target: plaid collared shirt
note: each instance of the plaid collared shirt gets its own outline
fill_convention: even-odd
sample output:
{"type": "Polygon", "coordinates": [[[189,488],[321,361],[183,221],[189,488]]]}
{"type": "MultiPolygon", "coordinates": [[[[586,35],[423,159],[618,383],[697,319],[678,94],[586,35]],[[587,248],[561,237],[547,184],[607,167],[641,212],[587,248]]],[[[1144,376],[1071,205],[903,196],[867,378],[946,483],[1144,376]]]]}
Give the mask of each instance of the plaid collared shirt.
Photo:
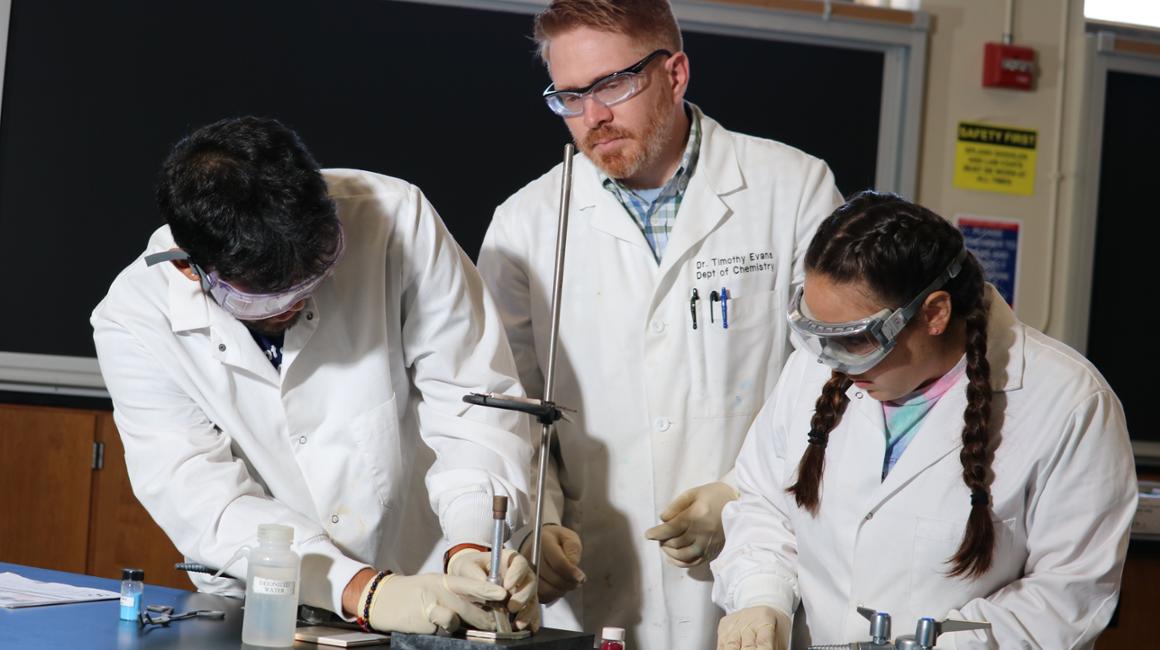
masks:
{"type": "Polygon", "coordinates": [[[674,175],[663,187],[654,200],[650,202],[635,191],[603,173],[599,172],[603,187],[614,195],[634,220],[646,238],[658,264],[662,258],[687,186],[694,171],[698,159],[701,137],[700,121],[696,111],[690,110],[690,128],[688,140],[680,165],[674,175]]]}

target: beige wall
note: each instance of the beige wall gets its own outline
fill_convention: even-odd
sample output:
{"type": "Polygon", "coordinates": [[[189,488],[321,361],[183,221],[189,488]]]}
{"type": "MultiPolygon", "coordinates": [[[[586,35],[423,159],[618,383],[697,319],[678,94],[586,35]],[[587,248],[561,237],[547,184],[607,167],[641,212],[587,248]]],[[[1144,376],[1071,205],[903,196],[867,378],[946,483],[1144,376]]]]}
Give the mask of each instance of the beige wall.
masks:
{"type": "Polygon", "coordinates": [[[1005,26],[1006,0],[924,0],[921,8],[932,16],[918,194],[917,200],[948,218],[960,213],[1022,220],[1020,257],[1015,297],[1017,315],[1024,321],[1079,348],[1084,329],[1064,316],[1087,287],[1067,276],[1075,237],[1071,232],[1076,224],[1072,200],[1090,181],[1090,171],[1080,167],[1075,153],[1081,126],[1084,51],[1082,0],[1016,0],[1014,27],[1015,43],[1036,49],[1039,75],[1035,89],[1030,92],[984,88],[981,83],[984,42],[1000,40],[1005,26]],[[1037,169],[1034,195],[1021,196],[960,189],[953,185],[956,128],[959,121],[978,121],[1038,130],[1037,169]]]}

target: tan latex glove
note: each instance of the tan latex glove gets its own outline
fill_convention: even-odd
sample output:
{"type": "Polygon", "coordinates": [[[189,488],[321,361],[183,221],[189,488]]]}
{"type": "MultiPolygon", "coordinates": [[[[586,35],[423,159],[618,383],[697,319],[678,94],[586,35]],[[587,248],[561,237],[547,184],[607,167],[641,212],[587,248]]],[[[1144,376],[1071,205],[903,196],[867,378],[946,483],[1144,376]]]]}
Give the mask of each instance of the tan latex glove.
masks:
{"type": "Polygon", "coordinates": [[[734,488],[722,482],[714,482],[686,490],[673,501],[660,516],[663,523],[646,531],[645,538],[659,542],[669,561],[679,567],[688,568],[714,559],[723,547],[724,537],[721,515],[725,504],[738,498],[738,493],[734,488]]]}
{"type": "MultiPolygon", "coordinates": [[[[538,595],[541,603],[550,603],[583,584],[587,578],[579,566],[582,556],[583,547],[579,537],[574,531],[561,525],[550,524],[542,527],[541,541],[542,551],[540,578],[538,595]]],[[[521,547],[521,553],[531,561],[533,538],[530,534],[521,547]]]]}
{"type": "MultiPolygon", "coordinates": [[[[538,631],[540,624],[540,610],[535,591],[535,576],[531,566],[525,558],[513,550],[503,549],[501,559],[503,587],[510,595],[507,601],[507,607],[510,612],[516,615],[515,624],[517,630],[530,628],[534,631],[538,631]]],[[[465,577],[486,582],[490,572],[491,553],[464,548],[450,558],[447,568],[448,575],[465,577]]]]}
{"type": "Polygon", "coordinates": [[[788,650],[792,626],[789,616],[779,610],[766,606],[757,606],[743,609],[724,617],[718,624],[717,650],[788,650]]]}
{"type": "MultiPolygon", "coordinates": [[[[382,578],[374,592],[369,611],[369,625],[376,630],[431,634],[439,628],[453,632],[462,622],[480,630],[495,630],[494,616],[476,604],[491,601],[501,601],[507,597],[507,592],[501,587],[484,581],[456,576],[433,574],[406,576],[392,574],[382,578]]],[[[364,604],[372,582],[368,583],[360,595],[359,604],[364,604]]]]}

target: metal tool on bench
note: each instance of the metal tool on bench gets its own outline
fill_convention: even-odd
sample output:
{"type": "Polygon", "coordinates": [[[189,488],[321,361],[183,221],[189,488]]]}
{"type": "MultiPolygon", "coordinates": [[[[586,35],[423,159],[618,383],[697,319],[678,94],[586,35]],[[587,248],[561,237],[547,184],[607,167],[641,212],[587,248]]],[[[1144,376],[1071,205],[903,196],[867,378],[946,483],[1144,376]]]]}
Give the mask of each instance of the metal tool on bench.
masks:
{"type": "Polygon", "coordinates": [[[934,650],[937,639],[941,634],[955,632],[990,628],[990,623],[950,620],[938,621],[929,617],[920,618],[917,623],[915,634],[898,636],[893,642],[890,641],[891,627],[891,618],[888,613],[858,606],[857,612],[870,622],[870,640],[845,644],[810,645],[808,650],[934,650]]]}
{"type": "MultiPolygon", "coordinates": [[[[502,554],[505,537],[508,500],[507,496],[493,496],[493,529],[489,576],[488,581],[496,585],[502,586],[502,554]]],[[[469,639],[502,640],[510,640],[528,638],[531,634],[530,630],[513,630],[509,613],[505,602],[494,602],[489,604],[495,623],[495,631],[467,630],[466,635],[469,639]]]]}

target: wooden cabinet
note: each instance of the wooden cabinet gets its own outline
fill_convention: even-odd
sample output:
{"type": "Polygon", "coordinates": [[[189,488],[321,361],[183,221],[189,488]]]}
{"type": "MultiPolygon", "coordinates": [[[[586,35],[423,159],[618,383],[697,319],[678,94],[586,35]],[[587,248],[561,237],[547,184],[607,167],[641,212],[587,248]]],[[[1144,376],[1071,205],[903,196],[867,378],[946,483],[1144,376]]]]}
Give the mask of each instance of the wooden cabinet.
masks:
{"type": "Polygon", "coordinates": [[[90,519],[87,573],[104,577],[120,577],[121,567],[132,566],[144,569],[147,582],[188,589],[192,586],[185,573],[174,569],[174,564],[185,559],[133,495],[124,460],[124,449],[110,412],[102,412],[97,419],[97,440],[104,445],[104,460],[102,469],[95,473],[92,491],[92,515],[90,519]]]}
{"type": "Polygon", "coordinates": [[[92,468],[97,417],[95,413],[60,409],[2,406],[0,410],[0,520],[0,560],[73,572],[85,572],[92,487],[94,476],[92,468]]]}
{"type": "Polygon", "coordinates": [[[174,569],[174,563],[184,559],[132,494],[124,462],[124,452],[110,412],[104,411],[28,406],[0,405],[0,561],[119,579],[122,567],[143,568],[148,583],[184,588],[192,587],[185,574],[174,569]]]}
{"type": "Polygon", "coordinates": [[[1097,650],[1135,650],[1139,648],[1156,647],[1156,639],[1158,632],[1156,615],[1160,608],[1160,541],[1133,540],[1129,547],[1128,555],[1124,571],[1118,610],[1111,625],[1101,635],[1096,645],[1097,650]]]}

